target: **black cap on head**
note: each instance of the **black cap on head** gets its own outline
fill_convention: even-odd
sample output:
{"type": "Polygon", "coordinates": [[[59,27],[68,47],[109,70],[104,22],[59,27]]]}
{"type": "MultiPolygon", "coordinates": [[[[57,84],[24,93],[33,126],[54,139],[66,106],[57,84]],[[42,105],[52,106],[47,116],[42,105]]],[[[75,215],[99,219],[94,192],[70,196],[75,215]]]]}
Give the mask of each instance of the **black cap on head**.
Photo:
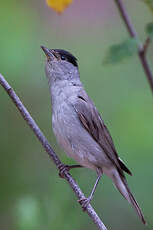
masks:
{"type": "Polygon", "coordinates": [[[64,58],[69,62],[75,66],[78,67],[77,60],[78,59],[69,52],[61,49],[54,49],[54,51],[58,53],[61,57],[62,60],[62,56],[64,58]]]}

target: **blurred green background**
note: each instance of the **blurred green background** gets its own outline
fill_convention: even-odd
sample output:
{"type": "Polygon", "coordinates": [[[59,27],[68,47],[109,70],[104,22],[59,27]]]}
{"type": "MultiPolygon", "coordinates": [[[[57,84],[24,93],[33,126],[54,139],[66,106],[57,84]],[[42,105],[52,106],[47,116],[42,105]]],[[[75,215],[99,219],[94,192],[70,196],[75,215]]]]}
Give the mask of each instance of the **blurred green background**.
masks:
{"type": "MultiPolygon", "coordinates": [[[[78,1],[74,0],[72,5],[61,15],[56,14],[52,9],[48,8],[44,0],[11,0],[1,0],[0,13],[0,71],[6,78],[15,90],[60,157],[62,161],[68,164],[74,162],[67,158],[57,144],[51,128],[51,107],[48,86],[44,71],[44,65],[45,57],[39,45],[44,45],[50,48],[61,48],[71,51],[78,59],[81,78],[88,93],[94,101],[111,133],[120,156],[126,163],[133,173],[133,177],[127,177],[131,189],[143,210],[149,226],[153,227],[153,97],[138,57],[136,55],[116,65],[104,65],[103,61],[110,46],[114,44],[119,43],[128,38],[128,35],[113,0],[90,0],[78,1]]],[[[82,213],[74,195],[67,183],[58,177],[57,171],[40,144],[19,113],[4,90],[0,86],[0,193],[0,229],[7,230],[38,230],[43,229],[47,230],[54,229],[72,230],[97,229],[86,213],[82,213]]],[[[109,178],[104,176],[98,187],[92,203],[95,209],[109,229],[137,229],[141,230],[146,229],[139,220],[134,211],[115,188],[109,178]]],[[[129,13],[142,41],[145,39],[144,26],[152,20],[152,14],[143,2],[138,0],[130,0],[125,2],[129,13]]],[[[75,169],[71,172],[85,194],[89,195],[97,174],[88,169],[75,169]]],[[[153,72],[153,45],[151,44],[148,51],[149,62],[153,72]]]]}

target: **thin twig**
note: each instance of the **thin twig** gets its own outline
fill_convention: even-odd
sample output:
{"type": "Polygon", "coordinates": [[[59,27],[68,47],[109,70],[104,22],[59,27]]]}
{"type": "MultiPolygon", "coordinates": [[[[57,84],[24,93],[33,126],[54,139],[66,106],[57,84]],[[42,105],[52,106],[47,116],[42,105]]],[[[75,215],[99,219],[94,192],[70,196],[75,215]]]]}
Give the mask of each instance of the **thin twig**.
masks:
{"type": "MultiPolygon", "coordinates": [[[[62,164],[60,160],[54,151],[46,138],[40,129],[27,110],[15,92],[8,83],[2,75],[0,73],[0,83],[2,86],[6,91],[14,103],[24,119],[37,137],[47,153],[52,160],[58,169],[61,164],[62,164]]],[[[78,199],[84,199],[85,197],[83,193],[75,181],[66,169],[63,174],[65,178],[74,192],[78,199]]],[[[99,217],[90,204],[87,207],[86,211],[87,213],[90,217],[97,227],[98,229],[103,230],[107,230],[107,229],[99,217]]]]}
{"type": "Polygon", "coordinates": [[[143,51],[145,55],[146,55],[149,45],[151,41],[149,37],[145,40],[143,47],[143,51]]]}
{"type": "MultiPolygon", "coordinates": [[[[150,42],[150,40],[151,39],[147,38],[143,46],[139,40],[138,47],[138,55],[140,60],[145,73],[152,92],[153,94],[153,75],[150,68],[146,58],[146,53],[148,46],[150,42]]],[[[132,23],[129,16],[127,11],[124,5],[122,0],[114,0],[117,6],[121,16],[129,33],[132,38],[138,39],[138,36],[133,24],[132,23]]]]}

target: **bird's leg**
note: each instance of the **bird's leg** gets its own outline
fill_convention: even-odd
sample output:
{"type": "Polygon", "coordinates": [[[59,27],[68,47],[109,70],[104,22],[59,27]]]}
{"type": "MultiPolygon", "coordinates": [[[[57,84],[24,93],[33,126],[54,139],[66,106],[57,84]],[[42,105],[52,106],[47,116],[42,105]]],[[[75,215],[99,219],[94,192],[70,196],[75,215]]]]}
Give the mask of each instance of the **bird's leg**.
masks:
{"type": "Polygon", "coordinates": [[[62,178],[64,178],[64,174],[65,170],[68,171],[69,171],[73,168],[79,168],[84,166],[78,165],[66,165],[61,163],[58,167],[59,171],[59,176],[62,178]]]}
{"type": "Polygon", "coordinates": [[[81,199],[77,201],[81,204],[83,211],[85,211],[88,205],[92,199],[95,192],[97,186],[102,175],[103,174],[102,169],[98,168],[97,168],[96,172],[97,170],[97,176],[98,174],[96,181],[89,197],[87,198],[81,199]]]}

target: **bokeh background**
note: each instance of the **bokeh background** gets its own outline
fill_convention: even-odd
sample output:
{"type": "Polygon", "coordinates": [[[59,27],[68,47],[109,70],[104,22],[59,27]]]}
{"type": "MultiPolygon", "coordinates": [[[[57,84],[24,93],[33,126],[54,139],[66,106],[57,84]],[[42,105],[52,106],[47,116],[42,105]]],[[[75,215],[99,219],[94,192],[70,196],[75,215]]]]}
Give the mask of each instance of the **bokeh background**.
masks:
{"type": "MultiPolygon", "coordinates": [[[[119,154],[133,173],[133,177],[126,176],[131,189],[141,206],[150,227],[153,227],[153,98],[138,57],[135,56],[115,65],[105,65],[103,61],[109,48],[113,44],[122,42],[128,35],[113,0],[76,0],[65,10],[63,14],[59,15],[47,6],[45,0],[12,0],[1,0],[0,13],[0,71],[6,78],[15,90],[60,157],[62,161],[68,164],[74,162],[66,156],[57,144],[51,128],[51,107],[48,86],[44,71],[44,63],[45,57],[39,45],[44,45],[50,48],[61,48],[71,51],[78,59],[81,78],[88,93],[94,101],[112,135],[119,154]]],[[[57,171],[40,144],[29,128],[4,90],[0,86],[0,229],[7,230],[48,230],[55,229],[72,230],[97,229],[86,214],[82,212],[71,189],[65,181],[59,178],[57,171]]],[[[92,203],[98,213],[108,228],[113,230],[118,229],[137,229],[141,230],[146,229],[139,220],[132,208],[116,190],[109,179],[104,176],[99,185],[92,203]]],[[[145,40],[144,26],[152,20],[152,14],[143,2],[138,0],[129,0],[124,2],[141,39],[145,40]]],[[[88,169],[75,169],[71,172],[85,194],[89,195],[97,174],[88,169]]],[[[153,72],[153,45],[151,43],[147,55],[153,72]]]]}

